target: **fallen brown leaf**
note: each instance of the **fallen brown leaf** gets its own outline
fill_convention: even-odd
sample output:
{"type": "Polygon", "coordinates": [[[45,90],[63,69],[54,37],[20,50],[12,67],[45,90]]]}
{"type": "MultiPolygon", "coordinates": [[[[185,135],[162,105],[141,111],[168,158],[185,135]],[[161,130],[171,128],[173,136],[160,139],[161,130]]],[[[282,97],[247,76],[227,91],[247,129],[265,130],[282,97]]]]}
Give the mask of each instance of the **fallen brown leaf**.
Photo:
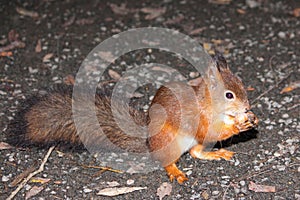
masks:
{"type": "Polygon", "coordinates": [[[2,38],[4,39],[0,39],[0,45],[5,45],[7,42],[7,38],[2,38]]]}
{"type": "Polygon", "coordinates": [[[8,38],[9,42],[17,41],[19,38],[19,34],[13,29],[11,30],[10,30],[8,34],[8,38]]]}
{"type": "Polygon", "coordinates": [[[172,19],[168,19],[168,20],[163,23],[165,24],[177,24],[181,22],[184,18],[184,15],[180,14],[178,16],[172,19]]]}
{"type": "Polygon", "coordinates": [[[47,183],[52,179],[47,178],[35,177],[31,179],[30,182],[36,183],[40,183],[43,184],[47,183]]]}
{"type": "Polygon", "coordinates": [[[115,4],[109,4],[109,5],[111,9],[115,14],[122,15],[127,15],[129,13],[134,11],[134,10],[126,8],[126,4],[124,3],[123,3],[119,6],[115,4]]]}
{"type": "Polygon", "coordinates": [[[296,82],[292,82],[287,86],[281,90],[280,94],[286,93],[294,90],[298,88],[300,88],[300,81],[294,81],[296,82]]]}
{"type": "Polygon", "coordinates": [[[300,8],[295,8],[293,11],[293,15],[296,17],[300,17],[300,8]]]}
{"type": "Polygon", "coordinates": [[[117,181],[113,181],[111,182],[107,182],[107,185],[110,187],[115,187],[120,185],[117,181]]]}
{"type": "Polygon", "coordinates": [[[42,60],[44,62],[49,62],[51,58],[52,58],[54,54],[53,53],[49,53],[45,55],[42,60]]]}
{"type": "Polygon", "coordinates": [[[76,24],[79,25],[93,24],[95,20],[95,18],[83,18],[85,19],[80,19],[76,20],[76,24]]]}
{"type": "Polygon", "coordinates": [[[110,62],[110,63],[114,61],[114,57],[112,53],[108,51],[109,52],[100,51],[98,54],[101,58],[108,62],[110,62]]]}
{"type": "Polygon", "coordinates": [[[14,147],[10,145],[9,144],[4,142],[0,142],[0,150],[10,149],[14,147]]]}
{"type": "Polygon", "coordinates": [[[28,16],[34,18],[38,18],[39,16],[39,14],[38,13],[34,11],[30,11],[26,9],[20,7],[16,7],[16,11],[20,14],[26,16],[28,16]]]}
{"type": "Polygon", "coordinates": [[[75,18],[75,15],[74,15],[71,17],[66,21],[64,23],[62,26],[65,27],[67,27],[73,24],[75,20],[76,16],[75,18]]]}
{"type": "Polygon", "coordinates": [[[210,0],[207,2],[214,4],[226,5],[231,3],[232,0],[210,0]]]}
{"type": "Polygon", "coordinates": [[[68,76],[64,77],[64,83],[67,85],[74,85],[75,83],[75,79],[73,75],[66,75],[68,76]]]}
{"type": "Polygon", "coordinates": [[[115,80],[119,80],[121,77],[121,75],[115,71],[110,69],[108,71],[109,76],[115,80]]]}
{"type": "Polygon", "coordinates": [[[40,53],[42,50],[41,40],[39,39],[38,39],[35,49],[36,54],[37,53],[40,53]]]}
{"type": "Polygon", "coordinates": [[[123,194],[130,193],[135,191],[147,189],[147,187],[110,187],[112,188],[107,188],[100,190],[97,194],[97,195],[108,196],[112,197],[113,196],[117,196],[123,194]]]}
{"type": "Polygon", "coordinates": [[[14,54],[10,51],[6,52],[0,52],[0,57],[10,57],[14,54]]]}
{"type": "Polygon", "coordinates": [[[223,43],[225,41],[218,39],[213,39],[210,41],[212,41],[214,45],[219,45],[223,43]]]}
{"type": "Polygon", "coordinates": [[[172,190],[172,185],[169,183],[165,182],[161,184],[161,185],[157,190],[157,194],[160,200],[164,199],[162,198],[168,195],[169,196],[171,194],[172,190]]]}
{"type": "Polygon", "coordinates": [[[156,71],[160,71],[168,73],[170,75],[175,72],[176,72],[176,70],[172,68],[170,68],[159,66],[154,66],[150,69],[156,71]]]}
{"type": "Polygon", "coordinates": [[[247,13],[246,12],[244,9],[237,9],[237,11],[238,13],[243,15],[247,13]]]}
{"type": "Polygon", "coordinates": [[[196,35],[202,32],[206,29],[206,27],[202,27],[200,28],[194,29],[188,33],[191,35],[196,35]]]}
{"type": "Polygon", "coordinates": [[[34,186],[26,193],[25,198],[26,200],[34,196],[43,190],[45,188],[43,186],[37,187],[39,186],[34,186]]]}
{"type": "Polygon", "coordinates": [[[255,192],[276,192],[275,186],[261,185],[255,183],[251,181],[250,180],[249,186],[249,190],[251,190],[255,192]]]}
{"type": "Polygon", "coordinates": [[[248,91],[254,91],[256,89],[250,86],[245,89],[248,91]]]}
{"type": "Polygon", "coordinates": [[[145,16],[146,21],[147,20],[151,20],[156,18],[162,15],[166,12],[166,8],[165,7],[161,8],[154,8],[144,7],[146,8],[142,8],[141,11],[142,12],[147,14],[149,14],[145,16]]]}
{"type": "Polygon", "coordinates": [[[0,47],[0,52],[3,52],[12,50],[16,48],[24,48],[26,46],[24,42],[17,40],[18,41],[13,41],[13,42],[3,47],[0,47]]]}

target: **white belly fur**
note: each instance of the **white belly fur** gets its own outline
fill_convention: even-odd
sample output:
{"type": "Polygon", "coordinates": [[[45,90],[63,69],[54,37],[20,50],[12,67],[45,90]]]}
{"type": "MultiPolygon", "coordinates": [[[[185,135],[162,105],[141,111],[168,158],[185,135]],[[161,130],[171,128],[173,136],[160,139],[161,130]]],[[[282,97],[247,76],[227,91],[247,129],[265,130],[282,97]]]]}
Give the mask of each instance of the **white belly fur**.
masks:
{"type": "Polygon", "coordinates": [[[177,143],[180,148],[181,152],[181,154],[185,153],[186,152],[192,148],[194,146],[198,144],[198,143],[195,138],[189,135],[182,135],[178,134],[176,140],[177,138],[177,143]]]}

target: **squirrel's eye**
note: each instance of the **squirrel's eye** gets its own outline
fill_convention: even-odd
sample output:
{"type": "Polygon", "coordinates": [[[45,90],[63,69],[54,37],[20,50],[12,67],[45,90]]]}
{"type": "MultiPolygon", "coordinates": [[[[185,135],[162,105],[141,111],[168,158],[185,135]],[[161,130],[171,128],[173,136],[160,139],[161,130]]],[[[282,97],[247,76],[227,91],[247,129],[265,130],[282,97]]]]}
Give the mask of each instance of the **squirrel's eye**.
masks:
{"type": "Polygon", "coordinates": [[[225,97],[230,100],[233,99],[234,99],[234,94],[230,91],[226,91],[225,93],[225,97]]]}

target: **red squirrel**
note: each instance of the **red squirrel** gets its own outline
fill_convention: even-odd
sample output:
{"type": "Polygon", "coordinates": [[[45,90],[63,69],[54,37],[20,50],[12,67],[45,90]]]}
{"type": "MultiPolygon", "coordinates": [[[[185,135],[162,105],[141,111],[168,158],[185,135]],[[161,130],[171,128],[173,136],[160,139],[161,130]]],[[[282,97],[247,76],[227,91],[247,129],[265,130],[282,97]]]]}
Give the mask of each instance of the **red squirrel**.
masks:
{"type": "MultiPolygon", "coordinates": [[[[89,135],[84,138],[84,143],[100,143],[105,148],[114,150],[113,146],[106,145],[102,140],[103,137],[93,137],[100,133],[89,121],[89,110],[96,108],[96,115],[99,123],[104,133],[111,143],[125,150],[133,152],[143,152],[150,151],[155,159],[159,161],[165,169],[171,181],[175,179],[181,184],[188,179],[184,173],[177,168],[176,163],[182,154],[188,151],[192,157],[201,159],[216,160],[222,158],[228,160],[233,156],[234,152],[228,151],[224,149],[208,152],[204,150],[207,145],[215,142],[224,140],[243,131],[249,130],[258,124],[258,118],[251,112],[246,92],[240,79],[231,72],[223,56],[218,54],[214,56],[214,62],[207,68],[207,72],[200,80],[198,86],[190,86],[185,83],[174,82],[161,87],[156,93],[149,109],[148,113],[141,112],[130,107],[129,109],[131,116],[136,124],[148,127],[148,138],[135,137],[125,134],[115,121],[111,109],[110,98],[100,95],[96,95],[94,107],[90,108],[85,107],[87,113],[85,123],[81,125],[85,127],[89,135]]],[[[25,138],[32,143],[67,142],[80,144],[82,139],[76,131],[76,127],[72,117],[72,96],[65,93],[54,93],[49,94],[31,107],[25,112],[26,128],[25,138]]]]}

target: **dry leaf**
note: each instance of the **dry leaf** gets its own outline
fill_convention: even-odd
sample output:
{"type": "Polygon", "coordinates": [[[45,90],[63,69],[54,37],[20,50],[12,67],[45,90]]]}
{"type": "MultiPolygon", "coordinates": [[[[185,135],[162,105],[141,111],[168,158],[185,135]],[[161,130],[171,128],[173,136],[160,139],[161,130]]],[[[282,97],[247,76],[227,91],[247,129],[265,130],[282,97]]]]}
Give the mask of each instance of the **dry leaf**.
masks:
{"type": "Polygon", "coordinates": [[[19,40],[19,34],[13,29],[11,30],[10,30],[8,34],[8,38],[9,42],[11,42],[19,40]]]}
{"type": "Polygon", "coordinates": [[[163,23],[165,24],[177,24],[181,22],[184,18],[184,15],[180,14],[178,16],[172,19],[168,19],[168,20],[163,23]]]}
{"type": "Polygon", "coordinates": [[[232,3],[231,2],[231,0],[209,0],[209,3],[217,4],[224,5],[232,3]]]}
{"type": "Polygon", "coordinates": [[[169,196],[171,194],[172,190],[172,185],[169,183],[165,182],[161,184],[161,185],[157,190],[157,195],[158,195],[160,200],[164,199],[162,198],[168,195],[169,196]]]}
{"type": "Polygon", "coordinates": [[[188,33],[191,35],[196,35],[202,32],[207,28],[205,27],[200,27],[202,28],[198,28],[193,30],[188,33]]]}
{"type": "Polygon", "coordinates": [[[287,86],[281,90],[280,94],[286,93],[294,90],[300,87],[300,81],[294,81],[296,82],[292,82],[287,86]]]}
{"type": "Polygon", "coordinates": [[[64,77],[64,83],[67,85],[74,85],[75,83],[75,79],[73,75],[66,75],[68,76],[64,77]]]}
{"type": "Polygon", "coordinates": [[[134,92],[132,96],[132,97],[139,98],[146,96],[145,95],[141,93],[137,92],[134,92]]]}
{"type": "Polygon", "coordinates": [[[50,54],[46,54],[43,58],[43,62],[49,62],[51,58],[52,58],[54,54],[52,53],[48,53],[50,54]]]}
{"type": "Polygon", "coordinates": [[[296,17],[300,17],[300,8],[295,8],[293,11],[293,15],[296,17]]]}
{"type": "Polygon", "coordinates": [[[0,57],[10,57],[14,54],[10,51],[6,52],[0,52],[0,57]]]}
{"type": "Polygon", "coordinates": [[[107,185],[110,187],[115,187],[120,185],[117,181],[113,181],[111,182],[107,182],[107,185]]]}
{"type": "Polygon", "coordinates": [[[124,15],[128,14],[129,13],[135,11],[127,8],[126,9],[126,5],[127,4],[123,3],[119,6],[115,4],[109,4],[109,5],[111,9],[115,14],[124,15]]]}
{"type": "Polygon", "coordinates": [[[242,9],[237,9],[237,11],[238,13],[244,15],[242,14],[246,14],[246,11],[242,9]]]}
{"type": "Polygon", "coordinates": [[[109,52],[100,51],[98,54],[100,57],[101,58],[108,62],[110,62],[110,63],[114,61],[114,57],[112,53],[108,51],[109,52]]]}
{"type": "Polygon", "coordinates": [[[52,182],[58,185],[62,184],[62,181],[58,181],[60,180],[52,182]]]}
{"type": "Polygon", "coordinates": [[[95,20],[95,18],[83,18],[85,19],[80,19],[76,20],[76,24],[80,25],[93,24],[95,20]]]}
{"type": "Polygon", "coordinates": [[[176,72],[176,70],[172,68],[166,67],[156,66],[154,66],[150,69],[156,71],[160,71],[168,73],[170,75],[175,72],[176,72]]]}
{"type": "Polygon", "coordinates": [[[207,51],[211,50],[212,46],[212,44],[210,43],[203,43],[203,48],[207,51]]]}
{"type": "Polygon", "coordinates": [[[250,86],[245,89],[248,91],[254,91],[256,89],[250,86]]]}
{"type": "Polygon", "coordinates": [[[219,45],[223,43],[223,40],[217,39],[213,39],[210,41],[212,41],[214,45],[219,45]]]}
{"type": "Polygon", "coordinates": [[[4,142],[0,142],[0,150],[10,149],[14,147],[10,145],[9,144],[4,142]]]}
{"type": "Polygon", "coordinates": [[[20,14],[25,16],[29,16],[30,17],[35,18],[39,17],[39,14],[38,13],[34,11],[30,11],[20,7],[16,7],[16,11],[20,14]]]}
{"type": "Polygon", "coordinates": [[[71,17],[66,21],[64,23],[62,26],[65,27],[67,27],[73,24],[75,20],[76,16],[75,18],[75,15],[74,15],[71,17]]]}
{"type": "Polygon", "coordinates": [[[251,190],[255,192],[276,192],[275,187],[276,186],[261,185],[255,183],[251,181],[250,180],[249,189],[250,190],[251,190]]]}
{"type": "Polygon", "coordinates": [[[156,18],[162,15],[166,12],[166,8],[165,7],[161,8],[150,8],[144,7],[146,8],[143,8],[140,10],[144,13],[149,14],[145,16],[146,21],[147,20],[151,20],[156,18]]]}
{"type": "Polygon", "coordinates": [[[0,45],[5,45],[6,44],[8,40],[5,38],[1,39],[0,40],[0,45]]]}
{"type": "Polygon", "coordinates": [[[209,199],[209,195],[207,190],[204,190],[201,194],[201,195],[205,200],[209,199]]]}
{"type": "Polygon", "coordinates": [[[47,178],[35,177],[31,179],[30,182],[36,183],[40,183],[43,184],[47,183],[52,179],[47,178]]]}
{"type": "Polygon", "coordinates": [[[41,41],[42,40],[38,39],[37,44],[35,48],[35,52],[37,52],[38,53],[42,51],[42,48],[41,41]]]}
{"type": "Polygon", "coordinates": [[[0,52],[4,52],[12,50],[16,48],[23,48],[25,47],[25,43],[21,41],[17,40],[18,41],[14,41],[8,45],[4,46],[5,47],[0,47],[0,52]]]}
{"type": "Polygon", "coordinates": [[[34,196],[43,190],[45,188],[43,186],[37,187],[39,186],[33,186],[26,194],[25,198],[26,200],[34,196]]]}
{"type": "Polygon", "coordinates": [[[106,188],[101,190],[97,193],[97,195],[108,196],[115,196],[128,193],[136,191],[141,190],[147,189],[147,187],[114,187],[110,188],[106,188]]]}
{"type": "Polygon", "coordinates": [[[145,163],[140,163],[138,164],[132,164],[128,170],[126,172],[130,174],[132,174],[139,173],[145,169],[145,163]]]}
{"type": "Polygon", "coordinates": [[[108,71],[109,76],[115,80],[119,80],[121,77],[121,75],[115,71],[110,69],[108,71]]]}

